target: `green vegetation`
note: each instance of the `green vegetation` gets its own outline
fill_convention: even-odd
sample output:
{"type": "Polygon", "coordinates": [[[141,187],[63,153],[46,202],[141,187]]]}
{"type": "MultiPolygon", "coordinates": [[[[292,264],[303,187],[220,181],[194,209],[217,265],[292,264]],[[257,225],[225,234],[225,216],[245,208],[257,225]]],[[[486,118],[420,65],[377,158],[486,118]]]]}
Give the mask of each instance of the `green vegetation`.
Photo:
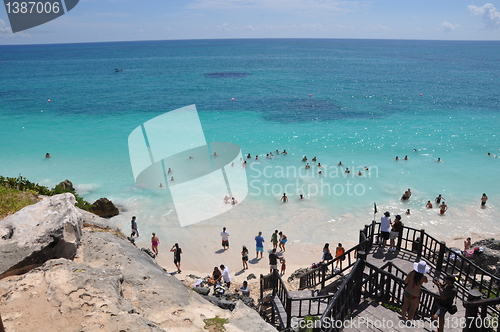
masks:
{"type": "Polygon", "coordinates": [[[385,303],[380,304],[385,308],[386,308],[394,312],[400,313],[401,312],[401,308],[400,307],[385,303]]]}
{"type": "Polygon", "coordinates": [[[306,316],[303,318],[303,322],[299,323],[299,326],[298,331],[301,332],[310,332],[314,331],[314,328],[318,323],[315,324],[316,321],[320,320],[320,317],[316,316],[306,316]]]}
{"type": "Polygon", "coordinates": [[[204,321],[205,325],[204,329],[208,330],[211,332],[225,332],[226,330],[223,325],[228,323],[228,319],[222,318],[218,316],[215,317],[210,319],[205,319],[204,321]]]}
{"type": "Polygon", "coordinates": [[[9,215],[14,213],[20,210],[24,207],[35,203],[39,200],[34,192],[30,191],[26,191],[22,192],[16,189],[8,188],[0,185],[0,219],[2,219],[9,215]]]}
{"type": "Polygon", "coordinates": [[[36,195],[52,196],[58,194],[69,192],[75,196],[77,202],[75,206],[88,211],[91,205],[76,193],[68,189],[64,189],[58,185],[53,189],[31,182],[20,175],[16,178],[0,176],[0,218],[16,212],[26,206],[38,202],[36,195]]]}

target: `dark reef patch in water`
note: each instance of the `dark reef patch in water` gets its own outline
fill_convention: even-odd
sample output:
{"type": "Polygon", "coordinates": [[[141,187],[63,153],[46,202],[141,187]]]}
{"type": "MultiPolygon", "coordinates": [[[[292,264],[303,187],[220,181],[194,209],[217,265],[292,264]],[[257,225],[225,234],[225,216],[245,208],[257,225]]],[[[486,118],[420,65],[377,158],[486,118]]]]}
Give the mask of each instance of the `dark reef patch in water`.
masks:
{"type": "Polygon", "coordinates": [[[204,77],[213,78],[220,78],[224,79],[227,78],[231,79],[236,78],[244,78],[250,75],[249,73],[235,72],[216,72],[212,73],[206,73],[205,72],[204,77]]]}

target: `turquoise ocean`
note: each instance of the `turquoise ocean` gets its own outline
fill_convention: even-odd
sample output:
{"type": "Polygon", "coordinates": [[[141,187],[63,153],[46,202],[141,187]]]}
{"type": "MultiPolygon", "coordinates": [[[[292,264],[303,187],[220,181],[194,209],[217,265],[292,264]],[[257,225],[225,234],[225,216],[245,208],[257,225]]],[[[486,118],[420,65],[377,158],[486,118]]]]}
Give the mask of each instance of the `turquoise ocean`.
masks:
{"type": "Polygon", "coordinates": [[[500,234],[499,208],[500,204],[500,159],[486,154],[500,155],[500,42],[372,40],[195,40],[16,46],[0,46],[0,175],[15,177],[22,175],[32,181],[51,187],[66,179],[71,180],[81,195],[91,202],[105,196],[121,207],[122,213],[112,220],[127,231],[131,215],[136,215],[143,233],[156,230],[167,241],[210,231],[217,238],[222,225],[252,236],[261,229],[266,234],[277,228],[286,232],[291,242],[312,243],[356,241],[358,230],[373,219],[374,201],[378,207],[377,221],[386,209],[395,215],[410,209],[412,215],[402,217],[406,225],[423,229],[443,239],[472,235],[493,236],[500,234]],[[128,150],[128,135],[141,124],[166,112],[192,104],[196,105],[207,142],[230,142],[240,145],[242,153],[253,155],[246,168],[236,167],[247,173],[250,194],[229,212],[187,227],[180,227],[168,190],[145,190],[135,186],[128,150]],[[441,193],[450,209],[444,216],[423,206],[441,193]],[[324,167],[320,177],[315,166],[305,176],[295,173],[305,165],[301,160],[305,154],[311,160],[314,156],[324,167]],[[485,209],[480,209],[480,198],[484,192],[490,197],[485,209]],[[409,201],[401,202],[400,197],[410,187],[413,194],[409,201]],[[285,150],[289,153],[266,159],[266,153],[285,150]],[[281,203],[280,198],[286,187],[288,204],[281,203]],[[299,192],[307,195],[304,201],[297,200],[299,192]],[[354,172],[343,173],[346,166],[354,172]]]}

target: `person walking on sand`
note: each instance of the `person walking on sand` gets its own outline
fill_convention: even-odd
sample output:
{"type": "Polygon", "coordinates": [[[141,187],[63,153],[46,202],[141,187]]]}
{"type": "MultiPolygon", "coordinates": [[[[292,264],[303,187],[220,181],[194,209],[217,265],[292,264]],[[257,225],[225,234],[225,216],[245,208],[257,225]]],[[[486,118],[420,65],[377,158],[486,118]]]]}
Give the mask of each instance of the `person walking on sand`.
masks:
{"type": "Polygon", "coordinates": [[[278,245],[278,230],[274,230],[276,231],[272,234],[271,239],[273,245],[273,249],[277,249],[278,245]]]}
{"type": "Polygon", "coordinates": [[[137,226],[136,217],[137,216],[133,216],[131,222],[131,228],[132,230],[130,238],[131,237],[135,236],[139,237],[139,234],[137,226]]]}
{"type": "Polygon", "coordinates": [[[284,235],[280,230],[279,235],[279,244],[280,252],[285,252],[285,245],[288,240],[287,239],[286,235],[284,235]]]}
{"type": "Polygon", "coordinates": [[[248,269],[248,250],[246,246],[244,246],[243,245],[241,255],[242,253],[242,258],[243,270],[248,269]]]}
{"type": "Polygon", "coordinates": [[[256,245],[256,259],[258,259],[259,253],[260,251],[260,255],[262,259],[263,257],[264,247],[263,243],[265,242],[263,237],[262,236],[262,232],[259,232],[257,236],[255,237],[256,245]]]}
{"type": "Polygon", "coordinates": [[[425,261],[414,262],[414,268],[406,277],[404,282],[406,286],[404,293],[403,303],[402,310],[402,318],[404,319],[413,320],[414,316],[419,304],[420,291],[423,284],[428,282],[428,278],[423,275],[428,272],[430,268],[425,261]]]}
{"type": "Polygon", "coordinates": [[[153,231],[151,240],[152,246],[152,251],[157,255],[158,255],[158,251],[159,239],[153,231]]]}
{"type": "Polygon", "coordinates": [[[229,239],[229,234],[226,230],[226,227],[223,227],[223,231],[220,234],[220,235],[222,239],[222,245],[224,250],[226,250],[226,246],[228,250],[229,248],[229,242],[228,237],[229,239]]]}
{"type": "Polygon", "coordinates": [[[481,198],[481,207],[485,207],[486,203],[488,199],[487,195],[484,192],[481,198]]]}
{"type": "Polygon", "coordinates": [[[447,210],[448,207],[447,206],[444,201],[443,201],[439,207],[440,211],[440,214],[443,215],[444,215],[444,214],[447,210]]]}
{"type": "Polygon", "coordinates": [[[182,251],[180,247],[179,248],[178,243],[175,243],[173,247],[169,251],[174,253],[174,263],[177,268],[177,272],[180,273],[182,272],[180,268],[181,261],[181,257],[182,251]]]}
{"type": "Polygon", "coordinates": [[[270,273],[274,272],[273,271],[273,270],[277,270],[277,265],[278,257],[276,253],[276,249],[273,249],[271,253],[270,252],[269,257],[270,273]]]}
{"type": "MultiPolygon", "coordinates": [[[[345,253],[345,250],[341,243],[338,243],[338,245],[336,249],[336,258],[337,258],[345,253]]],[[[345,260],[345,255],[343,258],[339,259],[337,259],[335,269],[337,269],[340,262],[341,261],[345,260]]]]}

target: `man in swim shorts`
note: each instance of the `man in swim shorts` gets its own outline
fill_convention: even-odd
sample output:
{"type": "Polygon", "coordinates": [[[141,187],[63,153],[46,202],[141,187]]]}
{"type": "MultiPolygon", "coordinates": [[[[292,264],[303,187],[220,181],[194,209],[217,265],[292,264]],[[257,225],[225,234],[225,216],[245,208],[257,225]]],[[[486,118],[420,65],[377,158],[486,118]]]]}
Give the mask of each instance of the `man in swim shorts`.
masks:
{"type": "Polygon", "coordinates": [[[223,227],[223,231],[220,234],[220,235],[222,238],[222,245],[224,250],[225,250],[227,246],[227,249],[229,249],[229,244],[228,237],[229,239],[229,234],[226,230],[226,227],[223,227]]]}
{"type": "Polygon", "coordinates": [[[256,258],[258,258],[260,251],[260,258],[263,258],[264,247],[263,249],[264,238],[262,236],[262,232],[260,232],[259,231],[258,236],[255,237],[256,245],[256,258]]]}

